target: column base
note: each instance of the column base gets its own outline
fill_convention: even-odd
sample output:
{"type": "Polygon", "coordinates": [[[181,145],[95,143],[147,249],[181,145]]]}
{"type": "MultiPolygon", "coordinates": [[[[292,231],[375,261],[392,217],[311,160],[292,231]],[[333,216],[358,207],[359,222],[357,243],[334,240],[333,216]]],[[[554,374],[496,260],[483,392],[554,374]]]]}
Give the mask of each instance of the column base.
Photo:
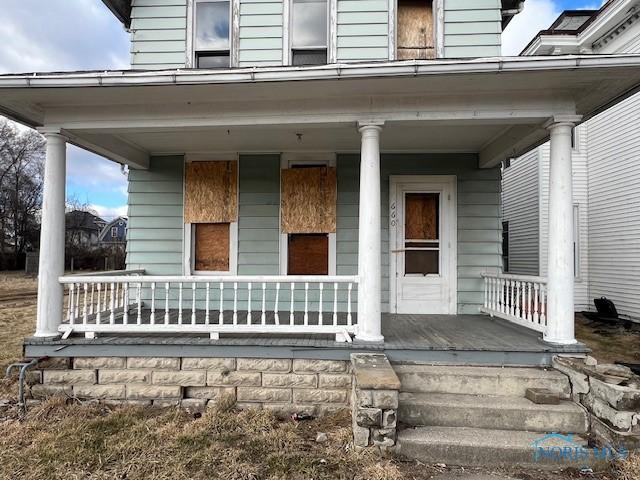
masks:
{"type": "Polygon", "coordinates": [[[558,345],[571,345],[576,344],[579,342],[575,339],[560,339],[548,338],[544,336],[543,335],[543,340],[547,343],[558,345]]]}
{"type": "Polygon", "coordinates": [[[384,341],[384,336],[380,335],[357,334],[356,334],[355,339],[356,342],[377,343],[383,343],[384,341]]]}

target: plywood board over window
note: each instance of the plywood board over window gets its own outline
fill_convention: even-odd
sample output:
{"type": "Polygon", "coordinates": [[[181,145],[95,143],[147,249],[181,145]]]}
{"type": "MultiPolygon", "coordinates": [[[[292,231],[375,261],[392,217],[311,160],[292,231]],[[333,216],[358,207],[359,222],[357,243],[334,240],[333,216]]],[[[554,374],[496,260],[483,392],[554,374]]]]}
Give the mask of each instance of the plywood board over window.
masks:
{"type": "Polygon", "coordinates": [[[281,227],[282,233],[334,233],[336,229],[336,201],[337,197],[336,180],[336,167],[313,167],[311,168],[292,168],[282,170],[281,181],[282,185],[281,198],[281,227]]]}
{"type": "Polygon", "coordinates": [[[328,234],[290,234],[288,240],[288,269],[287,273],[290,275],[328,275],[328,259],[328,234]]]}
{"type": "Polygon", "coordinates": [[[435,48],[433,22],[433,2],[430,0],[398,0],[397,21],[397,57],[399,60],[408,59],[430,59],[435,58],[435,48]]]}
{"type": "Polygon", "coordinates": [[[196,271],[209,271],[224,272],[229,271],[230,237],[230,223],[201,223],[195,225],[195,264],[194,266],[196,271]]]}
{"type": "Polygon", "coordinates": [[[184,223],[228,223],[237,221],[237,161],[212,161],[210,162],[191,162],[186,164],[185,179],[184,210],[184,223]]]}

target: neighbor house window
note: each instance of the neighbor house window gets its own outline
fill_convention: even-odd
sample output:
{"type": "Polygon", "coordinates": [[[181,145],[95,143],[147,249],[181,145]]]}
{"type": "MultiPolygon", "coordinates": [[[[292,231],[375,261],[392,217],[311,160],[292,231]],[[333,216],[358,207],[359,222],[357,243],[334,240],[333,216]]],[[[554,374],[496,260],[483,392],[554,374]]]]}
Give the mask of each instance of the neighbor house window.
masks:
{"type": "Polygon", "coordinates": [[[308,65],[327,64],[328,19],[327,0],[292,0],[291,25],[291,57],[293,65],[308,65]]]}
{"type": "Polygon", "coordinates": [[[117,227],[111,227],[111,236],[112,238],[116,238],[118,233],[118,231],[117,227]]]}
{"type": "Polygon", "coordinates": [[[502,252],[503,268],[503,272],[509,272],[509,223],[510,222],[506,221],[502,223],[502,252]]]}
{"type": "Polygon", "coordinates": [[[224,0],[212,1],[196,0],[195,5],[195,34],[194,43],[196,68],[230,68],[230,0],[224,0]]]}

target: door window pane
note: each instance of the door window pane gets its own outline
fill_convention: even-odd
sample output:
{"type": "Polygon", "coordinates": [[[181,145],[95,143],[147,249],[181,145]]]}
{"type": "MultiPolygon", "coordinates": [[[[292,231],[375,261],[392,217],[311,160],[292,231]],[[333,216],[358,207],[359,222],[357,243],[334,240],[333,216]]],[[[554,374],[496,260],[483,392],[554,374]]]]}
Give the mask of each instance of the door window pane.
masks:
{"type": "Polygon", "coordinates": [[[327,4],[326,0],[293,0],[292,11],[292,48],[311,47],[319,47],[326,46],[327,42],[327,4]]]}
{"type": "Polygon", "coordinates": [[[440,218],[439,193],[406,193],[404,209],[405,222],[404,229],[405,238],[404,245],[405,275],[420,275],[439,274],[440,252],[440,218]]]}
{"type": "Polygon", "coordinates": [[[197,3],[196,12],[196,50],[208,50],[212,51],[229,49],[229,1],[219,1],[215,2],[197,3]]]}

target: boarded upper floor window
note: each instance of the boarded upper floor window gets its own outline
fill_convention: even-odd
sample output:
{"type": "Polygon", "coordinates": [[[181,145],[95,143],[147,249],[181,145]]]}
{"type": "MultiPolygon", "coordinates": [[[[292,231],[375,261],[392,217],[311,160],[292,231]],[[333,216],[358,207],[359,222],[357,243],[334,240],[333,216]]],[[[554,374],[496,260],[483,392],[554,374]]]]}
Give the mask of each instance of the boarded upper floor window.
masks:
{"type": "Polygon", "coordinates": [[[435,45],[433,13],[433,0],[398,0],[397,5],[397,57],[399,60],[412,59],[431,59],[435,58],[435,45]]]}
{"type": "Polygon", "coordinates": [[[208,1],[196,0],[195,5],[195,36],[194,41],[196,60],[196,67],[201,68],[228,68],[230,64],[230,4],[229,0],[208,1]]]}
{"type": "Polygon", "coordinates": [[[291,56],[293,65],[306,65],[327,64],[328,17],[327,0],[292,0],[291,25],[291,56]]]}

